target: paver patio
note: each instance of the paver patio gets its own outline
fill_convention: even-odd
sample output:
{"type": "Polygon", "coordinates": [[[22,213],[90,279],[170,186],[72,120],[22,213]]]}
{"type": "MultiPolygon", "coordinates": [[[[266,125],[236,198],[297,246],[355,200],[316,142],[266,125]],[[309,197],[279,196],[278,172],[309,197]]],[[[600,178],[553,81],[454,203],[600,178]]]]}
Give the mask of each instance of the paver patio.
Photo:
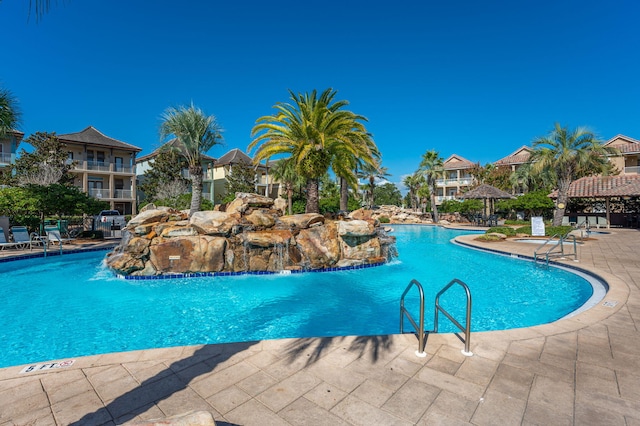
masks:
{"type": "MultiPolygon", "coordinates": [[[[365,336],[279,340],[148,350],[77,358],[72,367],[21,374],[22,366],[0,369],[0,425],[109,425],[160,418],[195,410],[211,411],[218,425],[466,425],[640,425],[640,231],[615,228],[609,235],[599,235],[579,248],[579,263],[565,261],[602,276],[611,285],[606,297],[597,306],[571,318],[531,328],[471,334],[472,358],[461,354],[462,343],[452,334],[430,335],[426,344],[427,358],[416,358],[417,340],[413,335],[365,336]]],[[[520,243],[480,243],[465,235],[460,241],[513,253],[531,255],[536,246],[520,243]]]]}

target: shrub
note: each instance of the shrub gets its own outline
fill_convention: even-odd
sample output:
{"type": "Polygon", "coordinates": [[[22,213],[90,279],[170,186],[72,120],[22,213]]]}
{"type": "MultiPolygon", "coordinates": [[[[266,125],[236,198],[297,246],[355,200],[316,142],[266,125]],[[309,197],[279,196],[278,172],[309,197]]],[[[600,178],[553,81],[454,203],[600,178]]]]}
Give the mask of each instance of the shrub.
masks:
{"type": "Polygon", "coordinates": [[[510,227],[490,227],[486,232],[486,234],[493,233],[500,233],[505,235],[509,237],[510,236],[515,236],[516,234],[516,230],[510,227]]]}
{"type": "MultiPolygon", "coordinates": [[[[545,236],[552,236],[556,234],[560,235],[564,235],[574,229],[570,226],[545,226],[545,236]]],[[[517,229],[516,230],[517,233],[522,233],[531,235],[532,231],[531,226],[524,226],[517,229]]]]}
{"type": "Polygon", "coordinates": [[[378,219],[380,223],[390,223],[390,218],[386,216],[380,216],[378,219]]]}
{"type": "Polygon", "coordinates": [[[476,236],[476,240],[482,241],[489,242],[501,241],[502,240],[499,236],[493,235],[488,235],[484,234],[477,237],[476,236]]]}

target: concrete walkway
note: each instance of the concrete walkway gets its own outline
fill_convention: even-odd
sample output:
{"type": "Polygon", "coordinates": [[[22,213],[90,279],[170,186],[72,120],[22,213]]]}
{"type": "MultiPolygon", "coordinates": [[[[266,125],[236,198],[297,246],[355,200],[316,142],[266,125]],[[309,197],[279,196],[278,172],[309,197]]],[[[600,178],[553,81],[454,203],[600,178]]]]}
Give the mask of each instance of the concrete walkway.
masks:
{"type": "MultiPolygon", "coordinates": [[[[427,341],[427,358],[416,358],[417,340],[413,335],[368,336],[280,340],[148,350],[77,358],[73,366],[21,374],[24,366],[0,369],[0,425],[110,425],[165,417],[194,410],[211,411],[218,425],[511,425],[640,425],[640,231],[618,229],[585,243],[580,249],[579,263],[567,262],[601,275],[611,285],[606,297],[597,306],[572,318],[533,328],[471,334],[472,358],[461,355],[462,343],[453,335],[430,335],[427,341]]],[[[472,235],[460,238],[468,243],[508,252],[531,255],[536,246],[522,243],[477,243],[472,235]]]]}

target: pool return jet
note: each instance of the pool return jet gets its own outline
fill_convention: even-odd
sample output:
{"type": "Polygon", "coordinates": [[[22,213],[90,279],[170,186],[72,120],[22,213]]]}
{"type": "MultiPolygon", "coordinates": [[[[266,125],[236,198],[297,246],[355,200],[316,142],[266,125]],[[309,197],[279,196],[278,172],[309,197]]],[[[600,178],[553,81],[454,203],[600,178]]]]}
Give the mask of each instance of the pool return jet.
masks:
{"type": "Polygon", "coordinates": [[[472,301],[470,290],[466,284],[458,279],[454,279],[441,290],[437,294],[435,298],[434,331],[428,331],[424,329],[424,293],[422,285],[414,278],[409,284],[402,295],[400,302],[400,333],[404,335],[404,317],[406,317],[413,326],[418,339],[418,350],[414,353],[419,357],[426,357],[425,347],[426,343],[425,335],[431,332],[438,333],[439,317],[440,312],[448,318],[460,331],[464,333],[464,339],[459,333],[455,333],[458,338],[463,342],[465,346],[461,353],[466,356],[472,356],[473,354],[470,350],[471,315],[472,301]],[[465,326],[463,326],[449,313],[441,306],[439,300],[441,295],[457,284],[464,289],[466,296],[466,305],[465,326]],[[420,305],[419,312],[419,323],[417,324],[405,307],[405,297],[413,287],[417,287],[419,294],[420,305]]]}

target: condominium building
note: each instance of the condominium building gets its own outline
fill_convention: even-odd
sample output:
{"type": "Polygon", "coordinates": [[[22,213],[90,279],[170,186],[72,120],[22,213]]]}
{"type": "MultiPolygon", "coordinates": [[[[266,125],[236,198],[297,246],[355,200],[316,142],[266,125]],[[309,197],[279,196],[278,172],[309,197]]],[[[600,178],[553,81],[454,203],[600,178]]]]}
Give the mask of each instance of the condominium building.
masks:
{"type": "Polygon", "coordinates": [[[440,204],[446,200],[452,200],[456,199],[474,183],[474,179],[470,172],[471,168],[476,164],[454,153],[443,162],[444,177],[436,180],[437,189],[436,200],[436,204],[440,204]]]}
{"type": "MultiPolygon", "coordinates": [[[[497,167],[508,167],[512,173],[517,171],[521,167],[528,162],[532,151],[532,148],[526,146],[522,146],[512,153],[507,156],[500,159],[493,163],[497,167]]],[[[526,188],[522,185],[517,185],[512,188],[512,195],[521,195],[526,192],[526,188]]]]}
{"type": "Polygon", "coordinates": [[[136,156],[142,149],[130,144],[108,137],[92,126],[90,126],[79,132],[57,135],[60,141],[66,144],[70,161],[76,165],[71,171],[75,176],[74,184],[84,192],[96,198],[109,203],[110,209],[117,210],[124,214],[136,214],[136,174],[135,170],[136,156]]]}
{"type": "Polygon", "coordinates": [[[10,172],[15,161],[16,157],[17,149],[24,136],[24,133],[16,131],[11,131],[4,137],[0,139],[0,173],[4,173],[6,169],[10,172]]]}
{"type": "Polygon", "coordinates": [[[623,135],[617,135],[605,143],[604,146],[615,148],[620,152],[620,155],[608,157],[610,161],[622,175],[635,175],[640,174],[640,141],[631,138],[623,135]]]}

